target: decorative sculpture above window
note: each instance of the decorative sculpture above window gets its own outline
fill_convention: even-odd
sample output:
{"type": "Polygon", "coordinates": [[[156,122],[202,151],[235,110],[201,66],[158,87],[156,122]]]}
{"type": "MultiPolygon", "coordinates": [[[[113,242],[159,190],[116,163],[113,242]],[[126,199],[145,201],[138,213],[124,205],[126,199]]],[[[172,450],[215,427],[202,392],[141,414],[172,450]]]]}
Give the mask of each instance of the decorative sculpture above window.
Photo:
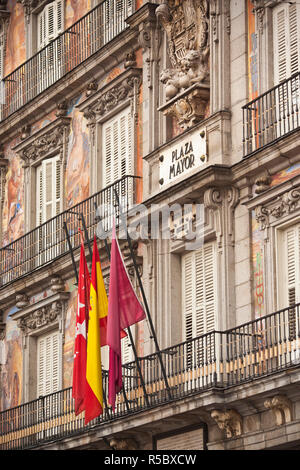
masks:
{"type": "Polygon", "coordinates": [[[168,42],[168,51],[171,64],[171,68],[163,70],[160,77],[161,82],[165,85],[165,94],[167,102],[171,101],[170,106],[164,105],[161,109],[166,115],[175,115],[182,127],[186,128],[203,119],[209,98],[209,56],[210,52],[209,37],[209,2],[205,0],[187,0],[183,3],[176,0],[163,0],[156,10],[156,17],[166,31],[168,42]],[[180,104],[175,102],[180,99],[180,104]]]}

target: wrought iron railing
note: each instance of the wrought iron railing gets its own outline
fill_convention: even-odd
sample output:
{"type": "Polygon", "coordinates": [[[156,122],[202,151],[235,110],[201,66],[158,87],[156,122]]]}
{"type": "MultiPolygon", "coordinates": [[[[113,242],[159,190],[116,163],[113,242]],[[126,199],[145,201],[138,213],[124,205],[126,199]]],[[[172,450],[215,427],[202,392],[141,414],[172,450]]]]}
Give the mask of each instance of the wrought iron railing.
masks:
{"type": "Polygon", "coordinates": [[[90,241],[95,233],[97,215],[101,217],[103,229],[107,232],[111,229],[114,215],[118,224],[119,208],[116,202],[115,191],[118,195],[122,211],[126,213],[135,201],[136,183],[138,177],[130,176],[125,176],[109,186],[39,226],[11,243],[0,249],[0,288],[30,273],[64,255],[69,252],[69,247],[65,227],[65,223],[67,228],[72,249],[77,249],[80,245],[80,234],[78,228],[83,230],[82,221],[79,217],[82,213],[90,241]],[[100,209],[96,215],[96,208],[100,209]]]}
{"type": "Polygon", "coordinates": [[[298,71],[288,79],[275,86],[247,104],[243,108],[243,147],[244,157],[259,149],[285,136],[299,128],[300,124],[300,118],[299,114],[300,108],[300,74],[298,71]]]}
{"type": "Polygon", "coordinates": [[[2,103],[0,107],[0,118],[3,120],[18,110],[90,57],[129,26],[124,20],[135,11],[135,0],[104,0],[97,6],[61,34],[11,73],[3,78],[2,87],[2,103]]]}
{"type": "MultiPolygon", "coordinates": [[[[171,398],[167,392],[158,352],[138,359],[145,387],[144,388],[135,362],[123,365],[124,391],[118,394],[115,411],[108,407],[104,408],[104,414],[94,420],[85,427],[84,422],[84,415],[75,416],[71,388],[63,390],[0,413],[0,449],[22,449],[39,446],[46,442],[53,441],[81,433],[119,418],[123,418],[138,412],[200,393],[210,388],[227,388],[270,375],[280,371],[300,366],[300,304],[293,306],[224,332],[214,331],[171,347],[161,351],[162,358],[167,377],[171,398]]],[[[103,371],[104,392],[106,396],[108,388],[107,372],[103,371]]]]}

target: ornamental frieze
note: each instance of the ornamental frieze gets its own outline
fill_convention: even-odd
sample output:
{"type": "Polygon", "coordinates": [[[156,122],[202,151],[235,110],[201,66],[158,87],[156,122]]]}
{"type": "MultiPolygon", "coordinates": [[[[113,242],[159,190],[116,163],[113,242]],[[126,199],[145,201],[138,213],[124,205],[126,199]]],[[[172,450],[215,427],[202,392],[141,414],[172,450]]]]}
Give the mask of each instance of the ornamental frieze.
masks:
{"type": "MultiPolygon", "coordinates": [[[[11,315],[12,319],[17,322],[18,326],[25,336],[32,334],[39,334],[40,330],[44,330],[48,327],[53,327],[63,321],[66,308],[70,296],[70,292],[61,291],[47,297],[35,303],[30,303],[26,294],[18,294],[16,298],[16,305],[19,309],[17,312],[11,315]]],[[[53,286],[54,281],[50,283],[53,286]]],[[[55,283],[57,283],[57,279],[55,279],[55,283]]]]}
{"type": "Polygon", "coordinates": [[[273,222],[291,213],[300,208],[300,187],[291,190],[279,196],[274,200],[269,203],[264,205],[262,204],[255,208],[255,215],[256,219],[260,226],[261,231],[266,228],[273,222]]]}
{"type": "Polygon", "coordinates": [[[34,134],[24,134],[24,128],[22,131],[22,137],[21,141],[14,149],[24,161],[25,166],[38,162],[47,156],[55,152],[60,155],[62,161],[64,159],[66,147],[67,147],[70,129],[71,118],[65,116],[61,116],[34,134]]]}
{"type": "Polygon", "coordinates": [[[53,304],[41,308],[33,312],[29,316],[20,319],[18,323],[18,327],[24,332],[28,332],[30,330],[35,330],[44,327],[53,323],[58,317],[62,310],[62,303],[59,301],[51,303],[53,304]]]}

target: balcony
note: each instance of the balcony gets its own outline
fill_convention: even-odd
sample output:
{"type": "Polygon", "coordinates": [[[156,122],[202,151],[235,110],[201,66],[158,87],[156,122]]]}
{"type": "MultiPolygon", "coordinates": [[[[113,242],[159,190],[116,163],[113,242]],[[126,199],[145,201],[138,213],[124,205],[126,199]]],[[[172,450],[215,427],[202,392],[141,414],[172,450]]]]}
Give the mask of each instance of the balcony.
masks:
{"type": "Polygon", "coordinates": [[[244,157],[249,155],[273,143],[299,129],[300,125],[300,118],[299,114],[300,108],[300,74],[298,71],[288,79],[264,93],[243,107],[243,153],[244,157]]]}
{"type": "Polygon", "coordinates": [[[36,97],[89,58],[128,27],[125,21],[135,10],[135,0],[105,0],[52,41],[32,57],[8,75],[3,78],[3,84],[1,92],[4,103],[0,107],[0,119],[4,120],[36,97]]]}
{"type": "Polygon", "coordinates": [[[111,230],[114,213],[118,224],[119,208],[116,204],[115,192],[118,194],[122,211],[126,214],[134,201],[136,190],[136,184],[138,177],[126,176],[76,205],[44,223],[13,242],[0,249],[0,289],[40,268],[45,265],[69,253],[69,246],[65,226],[68,228],[69,240],[73,250],[80,247],[80,235],[77,227],[82,227],[80,216],[82,213],[90,241],[94,237],[96,225],[96,214],[102,218],[103,229],[107,231],[111,230]],[[100,206],[100,212],[96,213],[96,209],[100,206]],[[114,210],[111,210],[113,204],[114,210]]]}
{"type": "MultiPolygon", "coordinates": [[[[166,372],[167,388],[162,371],[158,353],[139,358],[139,364],[144,385],[135,362],[123,365],[124,390],[118,394],[115,413],[108,406],[104,410],[104,414],[85,426],[83,415],[75,416],[71,388],[63,390],[0,413],[0,449],[25,449],[37,447],[47,443],[78,435],[100,427],[117,419],[125,419],[138,413],[200,394],[210,389],[221,390],[259,380],[283,371],[299,368],[300,360],[300,304],[298,304],[224,332],[214,331],[161,351],[162,361],[166,372]]],[[[108,386],[106,370],[103,374],[104,391],[107,395],[108,386]]]]}

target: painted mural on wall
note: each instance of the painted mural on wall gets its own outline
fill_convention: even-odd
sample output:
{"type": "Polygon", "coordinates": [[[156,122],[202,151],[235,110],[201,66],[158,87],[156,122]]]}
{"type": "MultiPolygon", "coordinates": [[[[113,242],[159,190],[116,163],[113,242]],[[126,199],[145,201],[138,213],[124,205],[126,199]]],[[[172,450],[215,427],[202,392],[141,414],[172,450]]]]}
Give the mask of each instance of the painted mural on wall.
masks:
{"type": "Polygon", "coordinates": [[[3,234],[2,245],[5,246],[23,235],[24,233],[24,170],[20,159],[12,149],[16,143],[16,141],[14,141],[4,148],[5,156],[9,161],[9,164],[6,179],[6,187],[3,214],[3,234]]]}
{"type": "Polygon", "coordinates": [[[71,128],[69,139],[67,165],[65,179],[66,209],[70,207],[89,197],[89,173],[90,169],[89,154],[89,132],[86,123],[86,121],[81,112],[76,107],[82,99],[81,95],[80,97],[73,101],[71,104],[67,114],[72,117],[71,128]]]}
{"type": "Polygon", "coordinates": [[[10,19],[7,34],[7,40],[5,60],[5,75],[7,75],[17,68],[21,64],[26,61],[26,46],[25,33],[24,10],[22,5],[15,0],[7,0],[7,9],[10,13],[10,19]]]}
{"type": "Polygon", "coordinates": [[[65,29],[69,27],[77,21],[87,13],[91,8],[91,0],[66,0],[65,5],[65,29]]]}
{"type": "Polygon", "coordinates": [[[8,312],[6,320],[6,338],[2,352],[2,362],[0,378],[0,409],[5,410],[20,405],[22,396],[22,369],[23,365],[22,358],[22,348],[20,331],[16,322],[11,319],[11,315],[17,311],[15,307],[8,312]]]}

